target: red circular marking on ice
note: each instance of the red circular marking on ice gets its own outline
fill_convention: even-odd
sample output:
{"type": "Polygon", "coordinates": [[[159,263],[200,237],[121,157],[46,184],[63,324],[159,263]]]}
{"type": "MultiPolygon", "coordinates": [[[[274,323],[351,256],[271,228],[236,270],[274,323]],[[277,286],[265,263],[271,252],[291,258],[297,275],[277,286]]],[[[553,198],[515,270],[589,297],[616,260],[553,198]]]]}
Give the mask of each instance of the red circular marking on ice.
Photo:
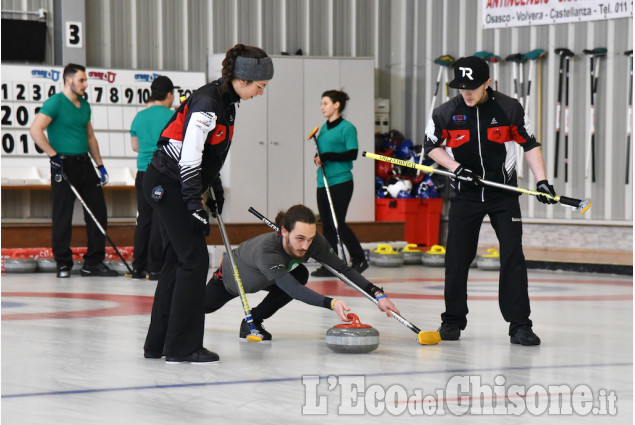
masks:
{"type": "Polygon", "coordinates": [[[47,293],[25,292],[2,292],[2,297],[62,298],[75,299],[82,299],[115,302],[117,306],[94,309],[60,312],[38,313],[24,313],[8,314],[3,311],[2,320],[25,320],[85,318],[119,316],[146,314],[150,313],[153,301],[153,296],[129,295],[105,294],[81,293],[47,293]]]}

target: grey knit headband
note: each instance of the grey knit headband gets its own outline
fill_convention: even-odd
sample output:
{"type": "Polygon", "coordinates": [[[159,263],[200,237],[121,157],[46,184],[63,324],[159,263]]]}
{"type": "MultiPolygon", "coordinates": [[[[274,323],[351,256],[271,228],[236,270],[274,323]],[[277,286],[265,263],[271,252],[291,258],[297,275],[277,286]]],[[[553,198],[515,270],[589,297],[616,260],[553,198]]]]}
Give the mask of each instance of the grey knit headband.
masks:
{"type": "Polygon", "coordinates": [[[272,61],[270,57],[256,58],[249,58],[238,56],[235,61],[234,74],[234,78],[249,81],[256,81],[271,80],[274,72],[272,61]]]}

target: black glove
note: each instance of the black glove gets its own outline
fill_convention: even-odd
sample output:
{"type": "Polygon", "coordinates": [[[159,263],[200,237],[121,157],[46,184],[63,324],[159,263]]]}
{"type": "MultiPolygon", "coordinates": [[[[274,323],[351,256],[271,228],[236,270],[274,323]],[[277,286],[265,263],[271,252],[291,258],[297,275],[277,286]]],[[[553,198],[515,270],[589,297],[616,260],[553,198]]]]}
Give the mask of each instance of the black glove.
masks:
{"type": "Polygon", "coordinates": [[[63,161],[60,155],[56,154],[50,158],[51,172],[56,182],[60,182],[62,179],[63,165],[63,161]]]}
{"type": "MultiPolygon", "coordinates": [[[[555,197],[556,193],[554,187],[549,184],[547,180],[542,180],[537,183],[537,191],[548,194],[555,197]]],[[[537,198],[539,202],[546,204],[554,204],[558,202],[553,199],[548,198],[544,196],[538,195],[537,198]]]]}
{"type": "Polygon", "coordinates": [[[216,218],[218,214],[222,214],[223,207],[224,203],[224,192],[223,187],[219,185],[215,187],[210,187],[208,191],[209,192],[209,196],[207,200],[206,204],[212,216],[216,218]],[[212,190],[215,196],[212,198],[212,190]]]}
{"type": "Polygon", "coordinates": [[[207,237],[210,233],[210,226],[207,212],[201,208],[190,212],[190,224],[194,230],[198,232],[203,232],[207,237]]]}
{"type": "Polygon", "coordinates": [[[482,185],[477,175],[471,170],[463,167],[463,165],[459,165],[453,172],[456,177],[452,180],[462,182],[468,185],[472,185],[475,187],[481,187],[482,185]]]}

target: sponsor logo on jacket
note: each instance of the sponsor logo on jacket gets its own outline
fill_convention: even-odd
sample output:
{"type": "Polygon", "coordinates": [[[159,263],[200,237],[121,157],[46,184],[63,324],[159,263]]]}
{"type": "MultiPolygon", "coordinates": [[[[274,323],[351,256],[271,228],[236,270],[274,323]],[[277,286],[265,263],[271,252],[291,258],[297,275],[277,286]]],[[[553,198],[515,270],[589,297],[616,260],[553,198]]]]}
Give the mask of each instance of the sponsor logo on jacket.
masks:
{"type": "Polygon", "coordinates": [[[215,126],[216,118],[216,114],[212,113],[204,112],[197,112],[192,114],[192,118],[196,126],[200,128],[209,130],[215,126]]]}

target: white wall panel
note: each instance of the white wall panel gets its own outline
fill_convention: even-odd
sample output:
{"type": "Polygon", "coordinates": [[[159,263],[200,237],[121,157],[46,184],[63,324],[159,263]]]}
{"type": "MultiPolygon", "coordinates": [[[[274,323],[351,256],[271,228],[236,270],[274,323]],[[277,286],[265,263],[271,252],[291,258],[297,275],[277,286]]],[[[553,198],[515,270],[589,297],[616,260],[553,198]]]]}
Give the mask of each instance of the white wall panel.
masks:
{"type": "Polygon", "coordinates": [[[343,112],[343,117],[355,125],[358,132],[358,158],[354,163],[353,171],[355,188],[348,211],[349,216],[356,217],[356,221],[374,221],[374,209],[368,207],[374,203],[375,193],[375,186],[367,180],[367,176],[374,176],[374,162],[364,159],[361,155],[363,151],[373,152],[374,148],[374,138],[373,134],[374,124],[373,120],[374,114],[374,103],[368,102],[366,98],[361,98],[352,93],[365,93],[369,91],[368,82],[373,81],[372,67],[368,64],[368,60],[357,60],[355,61],[342,61],[340,65],[340,89],[352,95],[343,112]]]}

